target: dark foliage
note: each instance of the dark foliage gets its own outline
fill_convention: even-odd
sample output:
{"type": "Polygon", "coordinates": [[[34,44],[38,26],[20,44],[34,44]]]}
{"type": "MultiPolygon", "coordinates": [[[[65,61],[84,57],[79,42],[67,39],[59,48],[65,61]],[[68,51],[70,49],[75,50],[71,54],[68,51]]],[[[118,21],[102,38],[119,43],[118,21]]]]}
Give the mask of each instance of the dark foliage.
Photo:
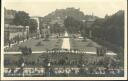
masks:
{"type": "Polygon", "coordinates": [[[78,33],[80,30],[82,26],[82,22],[77,20],[72,17],[68,16],[64,21],[65,28],[66,28],[68,32],[73,33],[78,33]]]}
{"type": "Polygon", "coordinates": [[[30,33],[33,33],[37,31],[37,24],[36,20],[32,19],[30,19],[29,22],[29,29],[30,33]]]}
{"type": "Polygon", "coordinates": [[[91,29],[93,31],[93,35],[95,38],[99,38],[99,39],[107,41],[113,44],[115,44],[119,46],[123,47],[124,43],[124,11],[118,11],[118,12],[111,16],[107,16],[103,19],[97,19],[92,26],[91,29]]]}
{"type": "Polygon", "coordinates": [[[13,22],[15,25],[20,25],[25,26],[29,25],[29,18],[30,20],[29,14],[23,11],[18,11],[15,15],[13,22]]]}

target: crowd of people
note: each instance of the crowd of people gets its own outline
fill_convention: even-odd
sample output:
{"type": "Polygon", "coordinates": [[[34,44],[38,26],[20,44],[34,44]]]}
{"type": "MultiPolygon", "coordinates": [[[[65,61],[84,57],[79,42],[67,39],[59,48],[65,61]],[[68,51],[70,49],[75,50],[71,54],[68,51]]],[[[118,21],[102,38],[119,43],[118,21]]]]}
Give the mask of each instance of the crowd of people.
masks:
{"type": "Polygon", "coordinates": [[[123,74],[123,69],[109,69],[101,67],[98,67],[94,69],[85,67],[81,68],[74,67],[70,67],[56,68],[46,67],[48,68],[22,68],[10,69],[8,68],[7,70],[7,67],[4,71],[4,74],[7,76],[38,76],[36,75],[41,76],[57,76],[61,75],[62,77],[65,76],[78,76],[83,75],[81,76],[86,76],[91,75],[89,76],[93,75],[91,76],[96,75],[100,75],[98,76],[103,75],[101,76],[105,75],[103,76],[107,75],[105,76],[110,75],[116,75],[114,76],[118,75],[123,74]]]}

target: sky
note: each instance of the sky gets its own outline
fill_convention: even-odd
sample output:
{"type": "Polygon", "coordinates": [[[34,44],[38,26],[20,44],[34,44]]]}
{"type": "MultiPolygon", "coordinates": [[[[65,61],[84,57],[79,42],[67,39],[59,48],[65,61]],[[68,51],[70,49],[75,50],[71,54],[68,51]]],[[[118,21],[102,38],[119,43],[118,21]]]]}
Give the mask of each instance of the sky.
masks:
{"type": "Polygon", "coordinates": [[[102,17],[103,18],[106,14],[111,15],[115,13],[120,10],[124,10],[126,7],[126,1],[128,0],[5,0],[4,5],[6,9],[11,9],[19,11],[24,11],[28,13],[29,13],[30,16],[40,16],[42,17],[50,13],[51,12],[55,11],[57,9],[64,9],[69,7],[80,8],[80,11],[84,12],[85,15],[91,15],[93,12],[93,15],[100,17],[102,17]]]}

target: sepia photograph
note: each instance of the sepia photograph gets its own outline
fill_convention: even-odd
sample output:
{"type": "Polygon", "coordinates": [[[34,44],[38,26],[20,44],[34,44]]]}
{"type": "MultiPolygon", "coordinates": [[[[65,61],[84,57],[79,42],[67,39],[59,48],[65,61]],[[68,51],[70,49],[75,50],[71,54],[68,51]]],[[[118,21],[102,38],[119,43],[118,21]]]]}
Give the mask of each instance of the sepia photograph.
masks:
{"type": "Polygon", "coordinates": [[[1,79],[4,80],[37,80],[35,79],[42,80],[127,80],[127,0],[2,0],[2,10],[1,15],[2,13],[1,36],[1,79]]]}

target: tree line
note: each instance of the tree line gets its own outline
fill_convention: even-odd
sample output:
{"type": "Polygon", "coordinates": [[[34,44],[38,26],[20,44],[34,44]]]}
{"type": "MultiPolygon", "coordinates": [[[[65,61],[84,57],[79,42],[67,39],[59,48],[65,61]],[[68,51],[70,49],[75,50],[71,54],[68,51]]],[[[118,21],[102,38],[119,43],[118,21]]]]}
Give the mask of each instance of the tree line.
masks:
{"type": "Polygon", "coordinates": [[[110,16],[106,15],[105,18],[98,18],[94,21],[93,22],[88,28],[86,20],[85,22],[83,22],[74,18],[70,16],[67,17],[64,21],[65,28],[66,28],[69,33],[80,33],[85,39],[85,37],[89,37],[89,31],[92,31],[92,39],[97,40],[99,41],[97,42],[107,43],[107,42],[112,45],[115,45],[122,48],[124,45],[124,12],[125,11],[121,10],[116,13],[110,16]]]}
{"type": "Polygon", "coordinates": [[[92,35],[96,38],[110,42],[112,44],[114,44],[120,47],[120,46],[123,47],[124,45],[124,11],[121,10],[116,13],[110,16],[106,15],[105,18],[101,19],[97,19],[91,27],[90,30],[92,30],[92,35]]]}
{"type": "Polygon", "coordinates": [[[14,17],[14,19],[13,19],[11,24],[14,25],[18,25],[16,26],[20,25],[25,26],[29,26],[29,31],[30,33],[34,33],[35,32],[37,28],[37,24],[36,20],[30,18],[29,14],[23,11],[16,11],[14,17]]]}

